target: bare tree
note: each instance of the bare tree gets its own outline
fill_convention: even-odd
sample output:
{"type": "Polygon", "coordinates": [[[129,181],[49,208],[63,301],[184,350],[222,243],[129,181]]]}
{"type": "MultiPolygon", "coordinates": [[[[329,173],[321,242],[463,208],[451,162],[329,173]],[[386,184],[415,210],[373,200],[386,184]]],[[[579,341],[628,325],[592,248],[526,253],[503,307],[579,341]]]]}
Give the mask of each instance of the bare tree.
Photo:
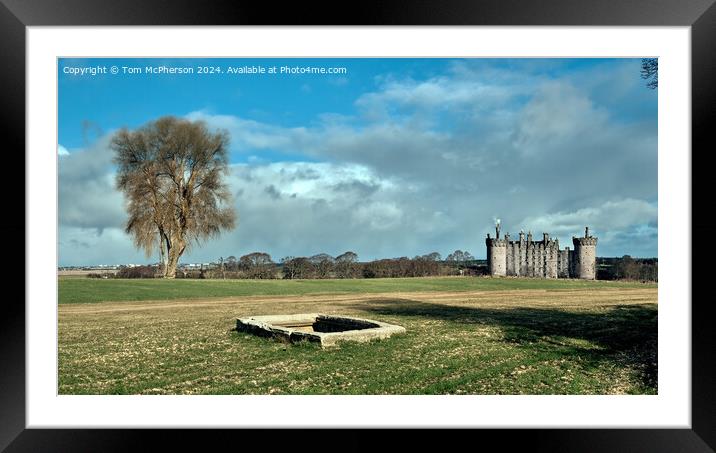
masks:
{"type": "Polygon", "coordinates": [[[265,265],[273,264],[273,260],[269,254],[264,252],[254,252],[240,257],[239,261],[239,265],[244,269],[252,268],[265,265]]]}
{"type": "Polygon", "coordinates": [[[242,256],[239,260],[239,268],[243,271],[245,276],[249,278],[262,279],[270,279],[275,277],[275,264],[270,255],[264,252],[255,252],[242,256]]]}
{"type": "Polygon", "coordinates": [[[646,86],[649,88],[654,89],[658,88],[658,58],[643,58],[641,61],[641,79],[649,80],[646,86]]]}
{"type": "Polygon", "coordinates": [[[226,258],[226,264],[227,270],[232,271],[236,271],[238,268],[238,262],[236,257],[232,255],[226,258]]]}
{"type": "Polygon", "coordinates": [[[439,253],[433,252],[429,254],[421,256],[417,256],[408,262],[409,266],[405,272],[405,276],[416,277],[434,275],[438,275],[439,271],[439,262],[441,257],[439,253]]]}
{"type": "Polygon", "coordinates": [[[305,257],[299,257],[287,256],[281,260],[282,265],[283,277],[286,279],[304,279],[313,277],[315,272],[313,264],[305,257]]]}
{"type": "Polygon", "coordinates": [[[358,256],[355,252],[349,251],[346,252],[340,255],[335,258],[335,261],[340,263],[342,262],[353,263],[357,262],[358,258],[358,256]]]}
{"type": "Polygon", "coordinates": [[[447,256],[446,261],[455,262],[460,262],[471,261],[475,259],[470,253],[466,251],[457,250],[447,256]]]}
{"type": "Polygon", "coordinates": [[[329,278],[331,273],[334,269],[335,260],[332,256],[325,253],[319,253],[308,258],[309,262],[314,266],[316,273],[317,278],[329,278]]]}
{"type": "Polygon", "coordinates": [[[336,273],[339,278],[353,278],[356,276],[358,267],[357,265],[358,255],[354,252],[348,251],[340,255],[335,258],[335,267],[336,273]]]}
{"type": "Polygon", "coordinates": [[[178,260],[188,247],[234,227],[236,214],[231,206],[230,194],[223,179],[228,170],[228,132],[222,131],[211,133],[203,122],[193,122],[173,117],[163,117],[134,131],[123,128],[113,136],[112,144],[118,169],[116,183],[125,196],[129,216],[125,231],[133,236],[134,244],[150,255],[158,243],[164,264],[164,278],[175,278],[178,260]]]}
{"type": "Polygon", "coordinates": [[[292,279],[297,278],[298,270],[296,264],[296,257],[292,256],[286,256],[280,260],[283,277],[285,279],[292,279]]]}
{"type": "Polygon", "coordinates": [[[442,259],[441,254],[438,252],[433,252],[423,256],[422,258],[424,258],[431,261],[441,261],[442,259]]]}

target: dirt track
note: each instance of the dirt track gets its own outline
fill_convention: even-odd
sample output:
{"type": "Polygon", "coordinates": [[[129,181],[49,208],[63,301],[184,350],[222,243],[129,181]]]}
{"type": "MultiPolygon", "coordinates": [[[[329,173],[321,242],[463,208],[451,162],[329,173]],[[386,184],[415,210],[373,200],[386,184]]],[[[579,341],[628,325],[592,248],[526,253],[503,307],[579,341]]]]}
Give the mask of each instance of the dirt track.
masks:
{"type": "Polygon", "coordinates": [[[632,304],[645,303],[655,303],[657,299],[657,288],[627,289],[606,288],[597,290],[562,290],[558,291],[542,290],[479,291],[469,292],[400,292],[357,294],[310,295],[292,296],[258,296],[225,298],[145,301],[133,302],[108,302],[92,304],[64,304],[59,306],[59,314],[74,315],[142,311],[157,311],[175,309],[225,309],[233,305],[240,313],[263,314],[270,314],[290,306],[289,312],[297,312],[304,309],[314,311],[319,308],[330,312],[342,306],[353,306],[362,302],[370,304],[371,301],[406,300],[453,305],[481,305],[486,304],[492,307],[509,306],[514,304],[543,306],[558,305],[563,308],[567,308],[571,305],[577,309],[587,304],[610,305],[615,302],[632,304]]]}

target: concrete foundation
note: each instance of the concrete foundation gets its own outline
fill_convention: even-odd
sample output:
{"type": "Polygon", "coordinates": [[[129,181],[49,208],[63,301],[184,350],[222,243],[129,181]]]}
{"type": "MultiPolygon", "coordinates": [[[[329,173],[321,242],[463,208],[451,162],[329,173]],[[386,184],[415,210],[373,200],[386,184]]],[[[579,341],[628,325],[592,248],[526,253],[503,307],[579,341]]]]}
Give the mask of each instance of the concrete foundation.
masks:
{"type": "Polygon", "coordinates": [[[318,342],[323,347],[333,346],[342,341],[366,342],[388,338],[394,334],[404,333],[406,328],[377,321],[353,317],[319,314],[321,313],[309,313],[307,314],[277,315],[255,316],[237,319],[237,331],[250,333],[261,336],[276,338],[289,342],[306,341],[318,342]]]}

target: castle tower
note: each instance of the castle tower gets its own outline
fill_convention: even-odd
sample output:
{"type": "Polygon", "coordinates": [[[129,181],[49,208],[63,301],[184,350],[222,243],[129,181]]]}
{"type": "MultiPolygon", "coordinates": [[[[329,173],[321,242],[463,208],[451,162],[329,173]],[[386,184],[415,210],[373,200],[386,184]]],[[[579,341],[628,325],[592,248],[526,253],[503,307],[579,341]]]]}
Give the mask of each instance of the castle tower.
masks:
{"type": "Polygon", "coordinates": [[[545,267],[544,278],[558,278],[558,262],[559,246],[558,241],[551,239],[548,234],[544,233],[545,253],[545,267]]]}
{"type": "Polygon", "coordinates": [[[580,238],[573,237],[575,265],[575,278],[584,279],[594,280],[596,276],[596,250],[597,238],[589,235],[589,227],[585,227],[585,236],[580,238]]]}
{"type": "Polygon", "coordinates": [[[490,275],[495,276],[505,276],[507,269],[507,255],[506,251],[507,247],[507,239],[500,239],[500,225],[498,221],[496,225],[496,238],[491,238],[489,233],[486,240],[487,250],[488,267],[490,275]]]}

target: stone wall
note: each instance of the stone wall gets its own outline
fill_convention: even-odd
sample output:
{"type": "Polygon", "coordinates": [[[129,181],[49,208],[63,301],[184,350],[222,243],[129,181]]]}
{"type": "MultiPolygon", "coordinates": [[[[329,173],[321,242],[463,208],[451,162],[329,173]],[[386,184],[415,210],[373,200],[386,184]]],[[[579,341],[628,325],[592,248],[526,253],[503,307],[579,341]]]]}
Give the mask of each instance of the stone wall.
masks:
{"type": "Polygon", "coordinates": [[[571,252],[568,246],[563,250],[558,250],[557,275],[558,278],[569,278],[573,273],[571,266],[571,252]]]}
{"type": "Polygon", "coordinates": [[[511,276],[520,276],[554,278],[558,278],[559,245],[557,241],[549,239],[546,234],[542,241],[535,242],[529,237],[525,239],[524,234],[520,232],[520,238],[516,241],[509,241],[509,235],[505,235],[506,261],[506,275],[511,276]]]}

